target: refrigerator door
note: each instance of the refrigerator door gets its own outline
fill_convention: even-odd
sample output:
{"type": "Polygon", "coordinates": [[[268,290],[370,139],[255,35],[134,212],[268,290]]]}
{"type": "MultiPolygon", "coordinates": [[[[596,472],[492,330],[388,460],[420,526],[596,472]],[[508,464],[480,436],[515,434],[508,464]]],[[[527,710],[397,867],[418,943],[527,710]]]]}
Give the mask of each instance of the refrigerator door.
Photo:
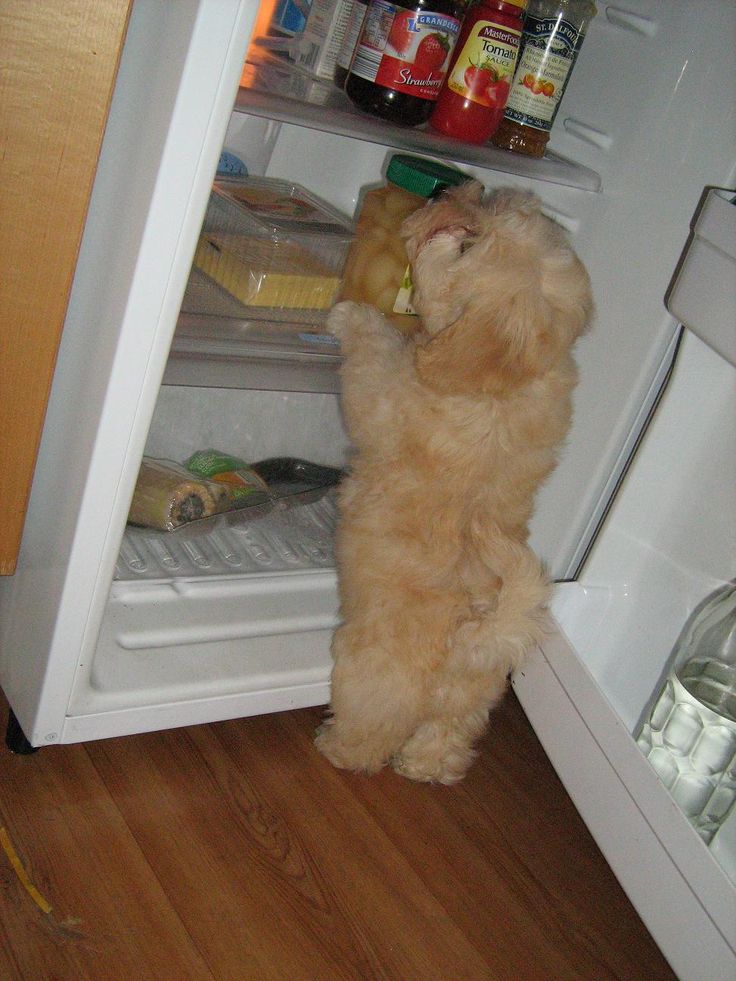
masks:
{"type": "Polygon", "coordinates": [[[577,582],[559,584],[552,607],[557,630],[514,678],[514,687],[543,744],[617,876],[674,969],[681,978],[730,981],[736,972],[736,807],[707,846],[677,804],[677,766],[660,778],[633,738],[659,689],[674,645],[688,616],[711,591],[736,578],[736,364],[731,352],[736,303],[732,287],[736,279],[736,208],[730,202],[733,195],[710,192],[680,267],[668,301],[687,321],[671,378],[577,582]]]}
{"type": "Polygon", "coordinates": [[[137,0],[133,7],[106,130],[51,391],[16,574],[0,580],[0,682],[28,738],[35,746],[60,742],[76,668],[92,655],[107,601],[128,508],[219,153],[224,138],[257,5],[244,0],[181,0],[174,4],[137,0]]]}

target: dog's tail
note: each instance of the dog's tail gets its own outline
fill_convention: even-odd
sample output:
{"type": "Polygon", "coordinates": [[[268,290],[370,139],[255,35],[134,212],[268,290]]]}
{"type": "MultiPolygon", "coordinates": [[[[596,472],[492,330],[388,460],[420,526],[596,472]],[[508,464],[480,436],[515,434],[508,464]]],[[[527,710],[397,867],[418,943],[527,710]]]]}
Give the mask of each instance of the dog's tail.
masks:
{"type": "Polygon", "coordinates": [[[482,535],[473,536],[474,550],[488,574],[489,589],[487,596],[475,594],[473,605],[476,616],[459,627],[454,645],[473,665],[482,670],[491,666],[508,674],[517,668],[532,648],[540,642],[549,628],[548,602],[551,589],[549,580],[538,558],[527,545],[505,535],[496,526],[490,534],[486,524],[482,535]]]}

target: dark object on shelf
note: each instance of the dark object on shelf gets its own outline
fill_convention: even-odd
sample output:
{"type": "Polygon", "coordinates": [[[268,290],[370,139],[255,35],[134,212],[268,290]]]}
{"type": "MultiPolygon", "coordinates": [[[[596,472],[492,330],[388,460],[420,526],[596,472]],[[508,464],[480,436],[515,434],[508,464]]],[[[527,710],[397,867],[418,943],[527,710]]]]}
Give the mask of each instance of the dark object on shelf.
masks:
{"type": "Polygon", "coordinates": [[[12,709],[9,712],[6,734],[6,746],[11,752],[17,755],[30,755],[38,751],[38,747],[33,746],[28,740],[23,731],[12,709]]]}
{"type": "Polygon", "coordinates": [[[277,501],[293,497],[315,493],[319,496],[331,487],[337,485],[345,472],[339,468],[331,467],[292,457],[275,457],[251,464],[251,468],[267,483],[272,499],[277,501]]]}
{"type": "Polygon", "coordinates": [[[460,30],[463,8],[457,0],[399,0],[390,6],[380,0],[370,0],[345,83],[345,92],[352,102],[366,112],[405,126],[414,127],[426,122],[431,113],[445,75],[446,69],[460,30]]]}

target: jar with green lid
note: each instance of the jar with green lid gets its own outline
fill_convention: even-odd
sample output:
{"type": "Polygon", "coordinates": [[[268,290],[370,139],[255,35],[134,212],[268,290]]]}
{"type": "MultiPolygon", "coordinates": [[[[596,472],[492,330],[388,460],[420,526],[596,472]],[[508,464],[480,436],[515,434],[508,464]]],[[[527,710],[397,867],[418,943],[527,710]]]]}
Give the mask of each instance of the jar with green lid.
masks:
{"type": "Polygon", "coordinates": [[[542,157],[563,95],[590,22],[596,13],[595,3],[590,0],[529,0],[526,14],[517,64],[503,119],[492,140],[496,146],[529,156],[542,157]]]}
{"type": "Polygon", "coordinates": [[[408,216],[446,188],[457,185],[470,178],[457,169],[429,160],[402,154],[392,156],[387,171],[385,185],[365,191],[357,222],[355,236],[346,261],[340,298],[370,304],[378,308],[400,329],[410,333],[415,327],[415,314],[411,304],[411,284],[408,259],[400,233],[401,224],[408,216]]]}

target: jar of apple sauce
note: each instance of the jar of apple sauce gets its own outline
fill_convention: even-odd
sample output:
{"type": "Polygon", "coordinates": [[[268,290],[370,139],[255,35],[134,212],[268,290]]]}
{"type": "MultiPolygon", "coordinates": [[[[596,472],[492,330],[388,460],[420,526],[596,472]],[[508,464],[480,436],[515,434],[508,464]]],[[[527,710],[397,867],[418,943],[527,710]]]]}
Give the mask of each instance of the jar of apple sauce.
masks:
{"type": "Polygon", "coordinates": [[[590,21],[596,15],[596,6],[592,0],[529,0],[517,65],[504,116],[492,140],[496,146],[532,157],[543,157],[551,128],[590,21]]]}
{"type": "Polygon", "coordinates": [[[339,298],[369,304],[379,309],[402,331],[410,334],[416,327],[415,312],[411,304],[411,281],[408,257],[400,233],[401,225],[406,218],[445,188],[457,185],[471,178],[457,169],[433,161],[398,153],[392,157],[387,170],[385,185],[369,190],[365,193],[356,226],[355,236],[346,261],[339,298]]]}

